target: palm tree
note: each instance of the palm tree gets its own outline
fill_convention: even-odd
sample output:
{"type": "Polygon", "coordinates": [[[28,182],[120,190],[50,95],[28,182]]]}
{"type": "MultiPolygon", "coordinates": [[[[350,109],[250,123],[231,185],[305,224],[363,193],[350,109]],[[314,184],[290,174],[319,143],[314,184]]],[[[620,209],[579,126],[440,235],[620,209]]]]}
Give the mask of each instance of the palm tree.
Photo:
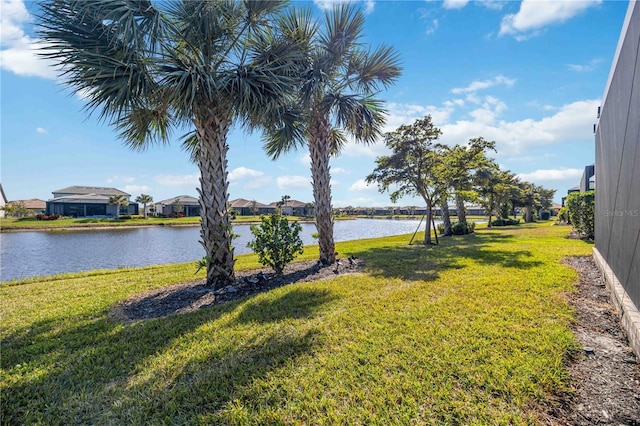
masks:
{"type": "Polygon", "coordinates": [[[391,47],[381,46],[372,51],[360,44],[365,15],[354,5],[343,4],[325,13],[323,30],[313,22],[310,11],[300,11],[297,15],[297,26],[309,41],[306,69],[298,95],[289,108],[283,108],[265,137],[265,150],[275,160],[282,154],[301,146],[308,146],[310,154],[316,221],[319,237],[320,261],[325,265],[335,261],[329,161],[331,155],[337,155],[347,142],[345,133],[352,135],[357,142],[372,143],[379,137],[385,120],[381,101],[375,97],[378,91],[394,82],[400,73],[397,55],[391,47]]]}
{"type": "Polygon", "coordinates": [[[135,201],[139,203],[143,204],[143,213],[145,220],[147,217],[147,204],[152,203],[153,201],[153,197],[149,195],[145,194],[141,194],[141,195],[137,197],[135,201]]]}
{"type": "Polygon", "coordinates": [[[227,132],[237,118],[250,131],[264,124],[266,112],[277,109],[285,96],[298,86],[300,40],[288,38],[286,34],[294,34],[281,14],[284,10],[284,0],[254,1],[185,1],[117,0],[103,1],[65,0],[45,0],[41,6],[40,31],[48,46],[42,55],[58,64],[66,85],[86,99],[89,112],[99,110],[100,118],[115,126],[127,146],[142,151],[151,145],[169,143],[173,129],[196,129],[184,137],[183,142],[200,168],[201,242],[205,249],[207,262],[207,284],[217,289],[234,282],[232,235],[228,209],[227,132]]]}
{"type": "Polygon", "coordinates": [[[109,205],[113,205],[117,206],[116,211],[116,219],[119,219],[120,215],[120,208],[129,205],[129,200],[123,195],[113,195],[109,197],[109,202],[108,200],[109,205]]]}

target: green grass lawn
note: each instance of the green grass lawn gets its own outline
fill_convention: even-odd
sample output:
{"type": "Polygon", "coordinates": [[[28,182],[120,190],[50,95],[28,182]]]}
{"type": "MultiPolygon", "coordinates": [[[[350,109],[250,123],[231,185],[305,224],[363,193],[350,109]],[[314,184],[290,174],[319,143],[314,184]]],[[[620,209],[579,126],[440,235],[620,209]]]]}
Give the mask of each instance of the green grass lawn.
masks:
{"type": "MultiPolygon", "coordinates": [[[[409,235],[338,243],[339,256],[353,255],[367,260],[365,272],[323,281],[290,285],[244,299],[191,313],[124,324],[109,316],[110,309],[120,301],[147,290],[194,279],[195,263],[75,274],[2,283],[0,287],[2,423],[9,424],[423,424],[536,424],[530,406],[567,387],[564,360],[579,347],[570,330],[572,312],[562,293],[573,292],[576,273],[559,262],[565,256],[591,254],[591,244],[565,238],[570,229],[545,223],[508,228],[482,229],[475,235],[443,239],[438,247],[408,246],[409,235]]],[[[254,255],[238,256],[237,269],[253,268],[258,265],[254,255]]],[[[316,258],[318,250],[309,247],[299,260],[316,258]]]]}

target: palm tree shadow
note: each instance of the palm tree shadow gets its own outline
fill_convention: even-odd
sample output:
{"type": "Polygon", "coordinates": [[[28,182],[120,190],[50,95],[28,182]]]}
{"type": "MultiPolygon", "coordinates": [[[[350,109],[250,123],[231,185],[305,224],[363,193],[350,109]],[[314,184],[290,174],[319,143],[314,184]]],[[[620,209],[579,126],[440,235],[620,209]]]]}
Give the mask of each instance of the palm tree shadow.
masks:
{"type": "Polygon", "coordinates": [[[336,298],[329,290],[300,288],[296,288],[288,291],[281,296],[275,299],[265,298],[257,298],[246,303],[235,320],[239,323],[249,323],[254,322],[261,323],[274,322],[286,319],[303,319],[313,317],[320,307],[336,298]]]}

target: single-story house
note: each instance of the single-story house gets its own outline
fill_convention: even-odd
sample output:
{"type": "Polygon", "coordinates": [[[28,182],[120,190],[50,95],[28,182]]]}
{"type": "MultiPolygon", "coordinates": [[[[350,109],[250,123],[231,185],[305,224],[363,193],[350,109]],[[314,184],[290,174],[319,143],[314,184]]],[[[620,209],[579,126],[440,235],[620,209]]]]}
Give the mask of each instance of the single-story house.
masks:
{"type": "Polygon", "coordinates": [[[275,206],[263,204],[254,200],[248,200],[240,198],[230,201],[230,205],[231,209],[237,211],[240,216],[248,216],[259,215],[266,214],[264,215],[272,214],[276,212],[275,206]]]}
{"type": "Polygon", "coordinates": [[[200,216],[200,204],[198,199],[194,197],[186,195],[181,195],[158,202],[154,204],[156,215],[166,215],[168,216],[182,214],[185,216],[200,216]]]}
{"type": "MultiPolygon", "coordinates": [[[[297,200],[288,199],[285,204],[281,206],[281,213],[285,215],[302,216],[311,216],[312,210],[310,207],[307,207],[307,204],[297,200]]],[[[270,205],[276,209],[281,202],[271,202],[270,205]]]]}
{"type": "Polygon", "coordinates": [[[28,210],[30,214],[36,215],[45,213],[46,209],[46,201],[38,199],[31,199],[27,200],[13,200],[6,204],[12,205],[13,204],[20,204],[24,206],[28,210]]]}
{"type": "Polygon", "coordinates": [[[89,217],[98,216],[105,217],[110,216],[115,217],[119,207],[119,214],[138,215],[138,204],[130,202],[131,195],[115,188],[105,187],[72,186],[52,192],[54,197],[46,202],[46,214],[50,215],[55,214],[59,214],[63,216],[80,217],[89,217]],[[118,206],[109,204],[109,198],[115,195],[123,195],[129,202],[128,206],[118,206]]]}

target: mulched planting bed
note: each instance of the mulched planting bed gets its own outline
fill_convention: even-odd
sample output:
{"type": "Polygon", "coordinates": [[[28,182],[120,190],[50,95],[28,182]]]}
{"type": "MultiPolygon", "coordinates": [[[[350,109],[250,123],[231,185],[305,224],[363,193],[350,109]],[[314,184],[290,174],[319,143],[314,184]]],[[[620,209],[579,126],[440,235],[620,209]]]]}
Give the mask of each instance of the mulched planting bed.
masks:
{"type": "Polygon", "coordinates": [[[205,279],[166,287],[141,294],[125,301],[115,308],[113,314],[118,318],[125,321],[133,321],[160,317],[177,313],[183,313],[238,299],[250,295],[266,291],[292,283],[314,281],[332,278],[337,276],[360,271],[363,266],[363,260],[354,258],[342,258],[337,263],[327,266],[321,266],[318,261],[311,261],[294,263],[287,265],[282,275],[275,275],[272,270],[267,268],[236,273],[236,280],[235,285],[226,287],[219,290],[213,290],[205,285],[205,279]]]}
{"type": "Polygon", "coordinates": [[[628,340],[622,328],[615,308],[610,302],[609,293],[604,280],[592,257],[575,257],[566,259],[566,263],[576,269],[580,276],[577,293],[568,296],[576,312],[577,319],[572,328],[582,347],[582,351],[569,361],[568,369],[572,391],[557,396],[557,400],[547,406],[538,408],[539,417],[543,424],[584,426],[591,425],[640,425],[640,364],[628,344],[628,340]]]}

